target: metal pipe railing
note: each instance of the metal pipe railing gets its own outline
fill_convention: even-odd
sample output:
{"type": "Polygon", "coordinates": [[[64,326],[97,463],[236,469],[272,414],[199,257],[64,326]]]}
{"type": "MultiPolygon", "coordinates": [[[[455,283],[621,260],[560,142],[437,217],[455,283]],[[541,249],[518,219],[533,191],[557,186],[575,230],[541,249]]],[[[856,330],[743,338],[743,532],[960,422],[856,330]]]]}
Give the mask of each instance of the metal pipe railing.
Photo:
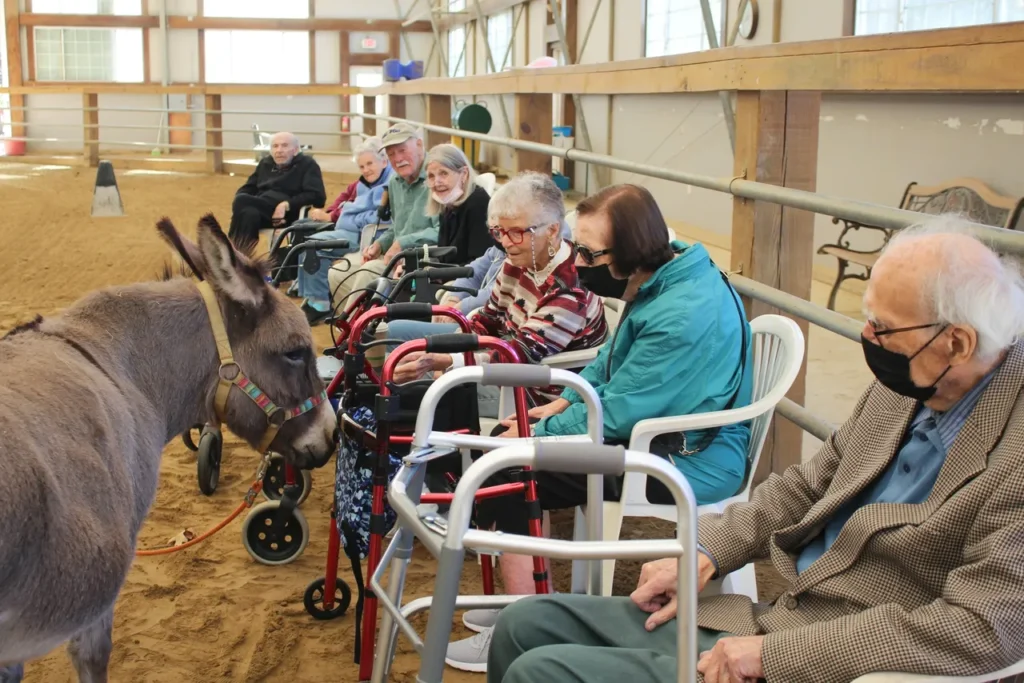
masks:
{"type": "Polygon", "coordinates": [[[816,416],[813,412],[788,398],[783,398],[776,408],[777,413],[781,415],[815,437],[822,441],[827,440],[836,429],[834,425],[816,416]]]}
{"type": "MultiPolygon", "coordinates": [[[[9,140],[16,140],[28,142],[65,143],[72,143],[77,146],[91,145],[106,146],[136,147],[149,149],[169,146],[164,143],[117,141],[109,141],[101,140],[84,142],[79,139],[44,137],[11,136],[3,138],[9,140]]],[[[238,147],[216,146],[181,144],[173,144],[172,147],[191,150],[235,152],[252,154],[255,150],[251,147],[238,147]]],[[[348,150],[313,150],[314,154],[318,156],[351,156],[352,152],[348,150]]]]}
{"type": "Polygon", "coordinates": [[[854,319],[822,307],[794,295],[783,292],[765,284],[737,274],[731,274],[728,279],[739,293],[771,305],[785,312],[805,320],[853,341],[860,342],[863,324],[854,319]]]}
{"type": "MultiPolygon", "coordinates": [[[[737,178],[720,178],[633,162],[606,155],[465,131],[389,116],[354,113],[349,115],[377,120],[409,123],[426,130],[543,154],[662,179],[746,198],[770,202],[854,221],[896,229],[907,227],[922,221],[921,213],[824,195],[737,178]]],[[[976,236],[990,244],[994,249],[1007,253],[1024,254],[1024,233],[977,223],[968,222],[976,236]]]]}

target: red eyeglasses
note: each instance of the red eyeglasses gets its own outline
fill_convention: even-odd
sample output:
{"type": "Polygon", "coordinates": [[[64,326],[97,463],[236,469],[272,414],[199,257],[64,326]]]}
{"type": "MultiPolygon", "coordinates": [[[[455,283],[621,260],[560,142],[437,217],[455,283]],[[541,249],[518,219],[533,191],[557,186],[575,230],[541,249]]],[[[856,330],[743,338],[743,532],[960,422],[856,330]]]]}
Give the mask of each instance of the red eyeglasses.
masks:
{"type": "Polygon", "coordinates": [[[531,226],[525,229],[512,228],[508,229],[492,226],[488,230],[493,239],[500,243],[506,236],[513,245],[518,245],[522,243],[526,232],[534,233],[538,226],[531,226]]]}

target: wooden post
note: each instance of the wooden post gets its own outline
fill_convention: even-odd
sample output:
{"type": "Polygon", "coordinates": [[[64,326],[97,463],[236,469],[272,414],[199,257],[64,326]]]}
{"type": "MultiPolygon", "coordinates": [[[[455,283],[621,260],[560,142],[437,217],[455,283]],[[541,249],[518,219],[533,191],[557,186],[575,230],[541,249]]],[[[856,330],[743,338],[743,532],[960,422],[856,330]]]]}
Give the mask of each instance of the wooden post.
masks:
{"type": "MultiPolygon", "coordinates": [[[[427,122],[432,125],[447,127],[452,127],[451,97],[445,95],[429,95],[427,99],[427,122]]],[[[450,141],[450,136],[440,133],[427,131],[426,142],[428,149],[440,144],[450,141]]]]}
{"type": "Polygon", "coordinates": [[[99,160],[99,130],[98,93],[82,93],[83,115],[83,155],[85,164],[90,167],[97,167],[99,160]]]}
{"type": "MultiPolygon", "coordinates": [[[[4,0],[6,45],[6,55],[9,77],[9,86],[14,87],[19,87],[23,85],[20,14],[19,0],[4,0]]],[[[11,109],[12,137],[24,137],[26,132],[24,124],[25,120],[25,95],[12,93],[9,97],[11,109]]],[[[32,31],[33,27],[28,27],[26,31],[32,31]]]]}
{"type": "MultiPolygon", "coordinates": [[[[205,118],[206,134],[206,146],[219,148],[223,147],[222,116],[222,96],[218,94],[205,94],[205,101],[206,114],[205,118]]],[[[219,174],[223,172],[223,151],[219,149],[207,149],[207,171],[214,174],[219,174]]]]}
{"type": "MultiPolygon", "coordinates": [[[[762,92],[740,91],[737,98],[736,135],[734,173],[747,179],[811,192],[816,189],[820,92],[762,92]]],[[[743,275],[804,299],[810,299],[812,275],[814,217],[812,213],[771,203],[734,198],[733,210],[731,270],[741,270],[743,275]]],[[[780,473],[789,466],[801,462],[802,429],[777,415],[769,429],[763,457],[754,478],[755,486],[771,472],[780,473]]],[[[804,403],[806,358],[803,367],[787,396],[799,404],[804,403]]],[[[765,304],[745,299],[747,314],[751,320],[762,314],[780,312],[765,304]]],[[[794,318],[807,338],[808,322],[794,318]]]]}
{"type": "MultiPolygon", "coordinates": [[[[351,67],[350,48],[350,39],[348,31],[339,31],[340,45],[340,83],[344,86],[348,86],[350,82],[351,67]]],[[[342,113],[351,111],[351,98],[348,94],[340,96],[340,104],[342,113]]],[[[347,125],[344,116],[340,121],[340,129],[343,134],[351,131],[353,121],[350,116],[347,125]]],[[[342,148],[351,149],[352,137],[342,137],[342,148]]],[[[364,121],[364,133],[367,128],[364,121]]]]}
{"type": "MultiPolygon", "coordinates": [[[[550,94],[539,94],[517,93],[515,97],[515,116],[514,137],[521,140],[550,145],[552,141],[552,107],[553,99],[550,94]]],[[[551,155],[535,152],[515,150],[517,172],[531,170],[551,175],[551,155]]]]}
{"type": "Polygon", "coordinates": [[[406,97],[403,95],[388,95],[388,108],[389,116],[400,118],[406,118],[406,97]]]}
{"type": "MultiPolygon", "coordinates": [[[[363,113],[373,115],[377,114],[376,108],[377,96],[369,95],[362,95],[363,109],[363,113]]],[[[367,135],[376,136],[377,128],[378,121],[374,119],[363,118],[363,133],[367,135]]]]}

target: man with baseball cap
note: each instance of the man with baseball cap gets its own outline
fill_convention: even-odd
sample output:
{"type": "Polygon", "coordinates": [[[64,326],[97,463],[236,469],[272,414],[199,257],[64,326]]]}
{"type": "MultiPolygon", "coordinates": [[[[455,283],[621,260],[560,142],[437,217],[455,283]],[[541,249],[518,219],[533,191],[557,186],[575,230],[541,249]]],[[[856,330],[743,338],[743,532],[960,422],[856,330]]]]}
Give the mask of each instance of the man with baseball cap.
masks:
{"type": "Polygon", "coordinates": [[[345,309],[350,293],[367,287],[382,274],[386,264],[394,255],[405,249],[426,244],[436,244],[438,237],[438,218],[425,215],[425,206],[429,193],[426,183],[425,155],[424,144],[418,129],[409,123],[395,123],[382,135],[382,145],[395,172],[388,184],[387,200],[392,216],[391,227],[360,254],[351,254],[345,257],[350,265],[332,268],[329,275],[334,310],[345,309]]]}

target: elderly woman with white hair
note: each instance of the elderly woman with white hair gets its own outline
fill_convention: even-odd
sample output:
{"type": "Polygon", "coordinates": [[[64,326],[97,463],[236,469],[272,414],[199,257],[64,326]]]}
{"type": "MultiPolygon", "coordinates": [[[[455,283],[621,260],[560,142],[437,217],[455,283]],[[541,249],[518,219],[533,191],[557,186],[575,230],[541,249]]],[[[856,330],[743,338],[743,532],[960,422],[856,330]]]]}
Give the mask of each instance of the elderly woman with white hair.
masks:
{"type": "Polygon", "coordinates": [[[487,209],[490,198],[486,190],[476,184],[476,175],[463,151],[451,143],[436,145],[426,156],[426,183],[430,191],[425,210],[428,216],[439,216],[438,245],[455,247],[457,252],[445,261],[456,264],[466,264],[481,256],[493,243],[488,232],[487,209]]]}
{"type": "MultiPolygon", "coordinates": [[[[348,239],[349,248],[319,251],[320,269],[311,275],[299,267],[297,285],[299,295],[305,297],[302,307],[311,326],[331,317],[329,271],[333,261],[359,249],[361,233],[364,227],[378,222],[377,210],[392,174],[386,155],[381,152],[381,139],[372,136],[359,145],[354,151],[353,157],[359,168],[362,177],[339,196],[333,204],[325,210],[311,210],[309,217],[315,220],[335,221],[335,229],[319,232],[309,238],[313,240],[348,239]]],[[[378,223],[376,238],[386,229],[387,224],[378,223]]],[[[306,255],[304,251],[300,256],[300,264],[304,262],[306,255]]]]}
{"type": "MultiPolygon", "coordinates": [[[[495,192],[489,203],[488,214],[491,235],[505,251],[506,257],[486,304],[471,320],[473,331],[479,334],[501,338],[512,343],[526,362],[537,363],[545,357],[565,351],[596,347],[605,340],[607,329],[601,300],[581,286],[575,264],[575,252],[571,243],[561,238],[564,208],[562,193],[548,176],[527,171],[515,177],[495,192]]],[[[442,371],[461,365],[462,355],[415,353],[410,355],[396,368],[395,379],[399,382],[417,378],[431,371],[442,371]]],[[[546,402],[557,396],[557,389],[549,388],[532,394],[537,402],[546,402]]]]}

